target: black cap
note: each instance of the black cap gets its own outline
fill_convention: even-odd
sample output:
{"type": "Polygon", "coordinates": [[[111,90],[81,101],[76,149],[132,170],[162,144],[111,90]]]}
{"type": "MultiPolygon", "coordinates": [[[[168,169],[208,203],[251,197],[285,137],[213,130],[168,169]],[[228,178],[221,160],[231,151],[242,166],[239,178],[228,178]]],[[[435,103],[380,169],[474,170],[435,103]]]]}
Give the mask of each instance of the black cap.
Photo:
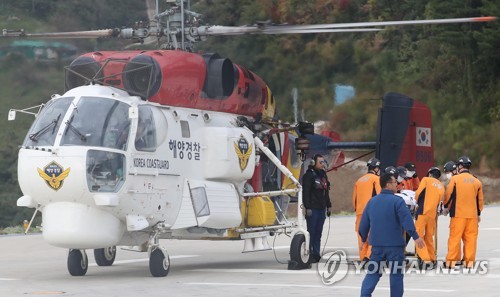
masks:
{"type": "Polygon", "coordinates": [[[401,177],[406,178],[407,170],[406,168],[402,166],[398,166],[397,168],[398,174],[401,177]]]}
{"type": "Polygon", "coordinates": [[[469,157],[467,156],[463,156],[459,158],[458,159],[456,163],[458,165],[460,164],[466,167],[470,167],[472,164],[472,163],[469,157]]]}
{"type": "Polygon", "coordinates": [[[444,168],[444,172],[451,172],[455,170],[456,170],[457,166],[456,166],[455,162],[451,161],[447,161],[449,162],[445,163],[444,167],[442,168],[444,168]]]}
{"type": "Polygon", "coordinates": [[[416,171],[416,167],[414,163],[410,162],[407,162],[404,167],[408,170],[411,171],[416,171]]]}
{"type": "Polygon", "coordinates": [[[389,173],[394,175],[399,171],[395,168],[397,167],[391,166],[387,167],[386,167],[384,171],[385,173],[389,173]]]}
{"type": "Polygon", "coordinates": [[[438,178],[441,176],[441,172],[439,168],[437,167],[431,167],[430,169],[429,167],[428,174],[430,173],[433,177],[438,178]]]}
{"type": "Polygon", "coordinates": [[[393,166],[390,166],[386,167],[384,171],[385,173],[389,173],[395,176],[396,179],[397,177],[397,173],[398,173],[397,169],[393,166]]]}
{"type": "Polygon", "coordinates": [[[368,167],[373,168],[380,167],[380,160],[379,160],[376,158],[370,158],[372,159],[368,160],[367,165],[368,167]]]}

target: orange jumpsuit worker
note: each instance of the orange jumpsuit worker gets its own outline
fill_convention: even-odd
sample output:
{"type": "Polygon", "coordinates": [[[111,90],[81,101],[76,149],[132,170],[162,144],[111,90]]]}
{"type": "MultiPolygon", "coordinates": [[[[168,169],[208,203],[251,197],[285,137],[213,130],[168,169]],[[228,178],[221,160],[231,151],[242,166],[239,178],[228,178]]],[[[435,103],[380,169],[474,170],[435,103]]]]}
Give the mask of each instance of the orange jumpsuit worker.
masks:
{"type": "Polygon", "coordinates": [[[448,253],[446,257],[446,265],[449,267],[454,267],[457,261],[461,260],[461,242],[463,239],[464,247],[464,263],[468,268],[472,267],[475,260],[478,234],[478,224],[480,220],[480,215],[483,208],[483,195],[482,184],[474,175],[470,174],[469,169],[472,163],[468,156],[462,156],[456,162],[459,173],[451,178],[446,190],[445,199],[444,203],[449,212],[451,218],[450,223],[450,233],[448,243],[448,253]]]}
{"type": "Polygon", "coordinates": [[[380,173],[380,160],[373,158],[367,162],[368,172],[357,180],[354,186],[352,201],[353,201],[353,207],[356,213],[355,231],[358,237],[359,256],[361,261],[369,259],[371,252],[371,246],[369,246],[367,241],[361,246],[362,241],[358,231],[362,215],[366,205],[371,198],[381,192],[380,182],[378,174],[380,173]]]}
{"type": "Polygon", "coordinates": [[[404,182],[405,186],[405,189],[415,191],[419,188],[420,180],[416,172],[416,168],[415,164],[411,162],[407,162],[404,167],[407,169],[407,175],[404,182]]]}
{"type": "Polygon", "coordinates": [[[417,217],[415,222],[416,230],[419,236],[424,239],[425,247],[422,249],[417,248],[417,255],[426,263],[436,263],[436,256],[433,237],[435,233],[436,225],[437,210],[439,203],[443,200],[444,192],[444,187],[438,179],[441,177],[441,171],[436,167],[431,167],[428,171],[427,177],[423,178],[415,194],[415,198],[417,202],[418,206],[416,214],[417,217]]]}

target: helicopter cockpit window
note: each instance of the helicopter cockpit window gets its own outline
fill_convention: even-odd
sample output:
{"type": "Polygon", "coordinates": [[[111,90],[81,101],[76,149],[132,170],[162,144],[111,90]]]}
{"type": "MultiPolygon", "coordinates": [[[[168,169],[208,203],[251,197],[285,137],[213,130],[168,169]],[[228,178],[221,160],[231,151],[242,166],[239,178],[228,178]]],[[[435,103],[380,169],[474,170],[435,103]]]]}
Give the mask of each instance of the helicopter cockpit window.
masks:
{"type": "Polygon", "coordinates": [[[152,111],[150,107],[144,105],[139,107],[139,115],[138,120],[137,131],[135,139],[135,146],[136,150],[141,151],[147,151],[151,152],[156,150],[157,144],[155,123],[152,111]]]}
{"type": "Polygon", "coordinates": [[[90,150],[87,152],[86,169],[87,184],[90,192],[117,192],[123,184],[126,178],[124,169],[126,160],[123,154],[106,151],[90,150]]]}
{"type": "Polygon", "coordinates": [[[130,121],[128,115],[129,105],[119,101],[105,98],[89,97],[82,97],[69,119],[64,123],[66,126],[62,140],[60,145],[70,145],[93,146],[105,147],[123,150],[126,150],[126,146],[128,141],[130,126],[130,121]]]}
{"type": "Polygon", "coordinates": [[[60,126],[63,119],[74,97],[66,97],[64,98],[60,98],[49,101],[35,120],[23,144],[25,146],[53,146],[60,126]]]}

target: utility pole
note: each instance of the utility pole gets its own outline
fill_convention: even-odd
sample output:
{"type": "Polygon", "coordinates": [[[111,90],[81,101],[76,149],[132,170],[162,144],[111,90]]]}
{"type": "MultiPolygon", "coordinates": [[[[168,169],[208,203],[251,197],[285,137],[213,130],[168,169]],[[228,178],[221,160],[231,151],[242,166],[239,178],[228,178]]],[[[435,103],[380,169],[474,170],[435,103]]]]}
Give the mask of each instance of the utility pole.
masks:
{"type": "Polygon", "coordinates": [[[298,122],[298,90],[297,88],[293,88],[292,91],[291,95],[292,95],[293,104],[294,120],[294,122],[295,126],[298,122]]]}

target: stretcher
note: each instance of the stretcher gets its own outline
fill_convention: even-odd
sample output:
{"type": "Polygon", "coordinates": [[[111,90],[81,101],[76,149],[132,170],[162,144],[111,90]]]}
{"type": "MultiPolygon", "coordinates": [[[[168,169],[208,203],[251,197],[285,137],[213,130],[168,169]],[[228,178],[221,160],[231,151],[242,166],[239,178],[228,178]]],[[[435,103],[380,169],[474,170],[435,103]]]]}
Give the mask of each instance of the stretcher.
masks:
{"type": "MultiPolygon", "coordinates": [[[[418,205],[415,196],[415,191],[407,190],[403,190],[400,192],[395,194],[403,199],[413,218],[414,222],[416,221],[416,214],[418,209],[418,205]]],[[[437,210],[436,222],[436,226],[433,239],[434,238],[435,255],[437,258],[438,244],[438,224],[437,220],[439,215],[443,214],[443,206],[441,202],[437,210]]],[[[407,252],[405,247],[405,257],[409,265],[410,262],[417,261],[420,267],[422,267],[423,263],[419,258],[416,249],[415,245],[412,253],[407,252]]],[[[404,236],[406,239],[406,232],[404,232],[404,236]]],[[[408,246],[408,240],[407,243],[408,246]]]]}
{"type": "MultiPolygon", "coordinates": [[[[399,193],[395,194],[400,197],[404,200],[406,205],[410,211],[415,223],[418,206],[417,202],[415,198],[415,191],[407,190],[403,190],[399,193]]],[[[441,202],[437,210],[436,222],[433,239],[434,239],[435,257],[437,257],[438,245],[438,217],[443,211],[443,207],[441,202]]],[[[410,253],[405,250],[405,255],[408,263],[411,261],[418,261],[420,266],[423,264],[417,253],[417,249],[414,245],[414,252],[410,253]]],[[[407,238],[407,234],[404,231],[404,237],[407,238]]],[[[407,246],[409,240],[407,239],[407,246]]]]}

